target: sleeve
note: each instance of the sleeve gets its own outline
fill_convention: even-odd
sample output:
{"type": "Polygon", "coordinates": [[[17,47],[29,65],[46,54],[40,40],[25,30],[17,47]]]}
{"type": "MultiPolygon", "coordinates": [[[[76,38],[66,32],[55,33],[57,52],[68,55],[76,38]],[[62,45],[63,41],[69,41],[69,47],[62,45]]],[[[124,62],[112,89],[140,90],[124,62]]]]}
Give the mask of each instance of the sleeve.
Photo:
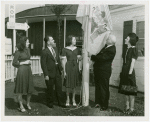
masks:
{"type": "Polygon", "coordinates": [[[63,69],[61,63],[60,58],[57,47],[56,49],[57,53],[56,51],[58,58],[57,60],[59,64],[59,68],[61,72],[63,69]]]}
{"type": "Polygon", "coordinates": [[[46,63],[46,60],[47,56],[45,52],[46,51],[42,51],[41,56],[41,61],[40,59],[41,63],[41,67],[43,71],[44,76],[48,76],[48,71],[46,63]]]}
{"type": "Polygon", "coordinates": [[[133,57],[136,61],[138,57],[138,50],[136,48],[132,48],[132,59],[133,57]]]}
{"type": "Polygon", "coordinates": [[[62,57],[60,58],[66,58],[66,51],[64,47],[62,50],[62,54],[61,55],[62,57]]]}
{"type": "Polygon", "coordinates": [[[20,63],[18,59],[19,59],[20,52],[18,51],[17,50],[14,54],[14,58],[12,64],[14,67],[18,68],[20,65],[20,63]]]}
{"type": "Polygon", "coordinates": [[[91,56],[91,60],[94,61],[101,61],[101,62],[109,60],[114,58],[115,54],[115,52],[113,51],[108,51],[100,55],[95,55],[97,56],[93,55],[91,56]]]}

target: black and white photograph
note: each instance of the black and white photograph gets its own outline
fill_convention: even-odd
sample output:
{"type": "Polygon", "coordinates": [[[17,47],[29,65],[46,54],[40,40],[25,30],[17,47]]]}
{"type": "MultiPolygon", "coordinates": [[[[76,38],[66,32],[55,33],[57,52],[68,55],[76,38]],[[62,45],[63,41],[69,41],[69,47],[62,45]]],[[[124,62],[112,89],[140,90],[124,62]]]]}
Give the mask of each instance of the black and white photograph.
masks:
{"type": "Polygon", "coordinates": [[[111,121],[114,119],[123,121],[125,117],[126,120],[149,121],[149,67],[148,63],[149,57],[149,35],[149,19],[149,1],[118,2],[114,1],[109,2],[75,1],[66,2],[38,1],[17,1],[4,1],[0,3],[2,8],[1,14],[3,13],[1,20],[2,29],[1,30],[1,105],[1,112],[2,120],[23,120],[18,117],[23,117],[28,120],[45,121],[49,119],[43,119],[44,116],[58,118],[63,116],[63,120],[69,120],[68,116],[75,117],[70,119],[76,121],[80,118],[88,116],[93,118],[86,118],[88,121],[93,120],[101,121],[100,118],[111,121]],[[31,117],[36,119],[29,119],[31,117]]]}

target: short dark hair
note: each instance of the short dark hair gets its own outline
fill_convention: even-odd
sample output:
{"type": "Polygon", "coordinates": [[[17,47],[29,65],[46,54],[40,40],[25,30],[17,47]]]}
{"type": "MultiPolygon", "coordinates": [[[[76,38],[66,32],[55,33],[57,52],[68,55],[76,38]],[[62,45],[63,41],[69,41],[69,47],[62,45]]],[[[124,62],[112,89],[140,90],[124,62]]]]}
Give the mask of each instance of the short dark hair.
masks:
{"type": "Polygon", "coordinates": [[[72,43],[72,38],[76,36],[70,35],[67,37],[66,44],[68,46],[70,46],[72,43]]]}
{"type": "Polygon", "coordinates": [[[29,37],[23,36],[21,37],[20,37],[19,41],[16,45],[16,47],[17,47],[19,51],[23,51],[26,47],[26,42],[28,38],[29,37]]]}
{"type": "Polygon", "coordinates": [[[129,33],[128,35],[130,38],[129,43],[130,41],[131,46],[135,46],[139,39],[139,37],[134,33],[129,33]]]}
{"type": "Polygon", "coordinates": [[[44,39],[44,40],[47,45],[48,40],[49,42],[49,37],[53,37],[51,35],[47,35],[44,39]]]}

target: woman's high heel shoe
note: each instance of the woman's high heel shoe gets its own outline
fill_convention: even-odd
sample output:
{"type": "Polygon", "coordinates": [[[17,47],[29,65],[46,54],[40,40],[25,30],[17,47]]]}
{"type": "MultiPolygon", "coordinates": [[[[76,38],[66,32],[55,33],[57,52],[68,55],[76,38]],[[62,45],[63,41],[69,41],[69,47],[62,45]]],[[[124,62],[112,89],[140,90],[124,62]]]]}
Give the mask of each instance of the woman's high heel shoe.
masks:
{"type": "Polygon", "coordinates": [[[125,114],[128,114],[129,110],[130,109],[126,109],[122,112],[125,114]]]}
{"type": "Polygon", "coordinates": [[[66,104],[66,106],[70,106],[69,101],[67,101],[66,104]]]}
{"type": "Polygon", "coordinates": [[[27,105],[27,107],[30,111],[31,109],[30,105],[27,105]]]}
{"type": "Polygon", "coordinates": [[[76,102],[75,101],[74,99],[73,101],[73,106],[77,106],[76,102]]]}
{"type": "Polygon", "coordinates": [[[134,115],[135,114],[135,110],[132,110],[130,109],[127,114],[130,115],[134,115]]]}
{"type": "Polygon", "coordinates": [[[21,107],[20,106],[19,110],[24,113],[25,112],[26,112],[25,108],[21,107]]]}

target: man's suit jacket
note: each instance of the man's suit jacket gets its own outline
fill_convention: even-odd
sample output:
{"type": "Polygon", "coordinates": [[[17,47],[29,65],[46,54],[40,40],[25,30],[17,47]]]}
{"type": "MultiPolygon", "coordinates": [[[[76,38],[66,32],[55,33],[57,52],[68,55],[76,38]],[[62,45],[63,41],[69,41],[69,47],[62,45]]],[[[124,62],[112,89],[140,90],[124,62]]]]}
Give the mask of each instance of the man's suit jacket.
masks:
{"type": "Polygon", "coordinates": [[[95,69],[102,70],[100,71],[105,71],[109,73],[111,73],[111,68],[112,62],[114,58],[116,53],[116,49],[115,45],[111,46],[106,48],[105,46],[97,55],[92,55],[91,58],[92,61],[94,61],[94,65],[93,65],[95,69]]]}
{"type": "Polygon", "coordinates": [[[55,49],[57,63],[58,63],[56,67],[54,56],[53,58],[53,56],[51,52],[48,47],[46,48],[43,50],[42,49],[41,58],[41,67],[43,71],[44,75],[45,76],[49,76],[50,78],[54,78],[55,77],[57,72],[56,71],[57,66],[58,68],[58,69],[61,75],[62,68],[59,56],[58,51],[56,47],[53,47],[54,51],[55,49]]]}

